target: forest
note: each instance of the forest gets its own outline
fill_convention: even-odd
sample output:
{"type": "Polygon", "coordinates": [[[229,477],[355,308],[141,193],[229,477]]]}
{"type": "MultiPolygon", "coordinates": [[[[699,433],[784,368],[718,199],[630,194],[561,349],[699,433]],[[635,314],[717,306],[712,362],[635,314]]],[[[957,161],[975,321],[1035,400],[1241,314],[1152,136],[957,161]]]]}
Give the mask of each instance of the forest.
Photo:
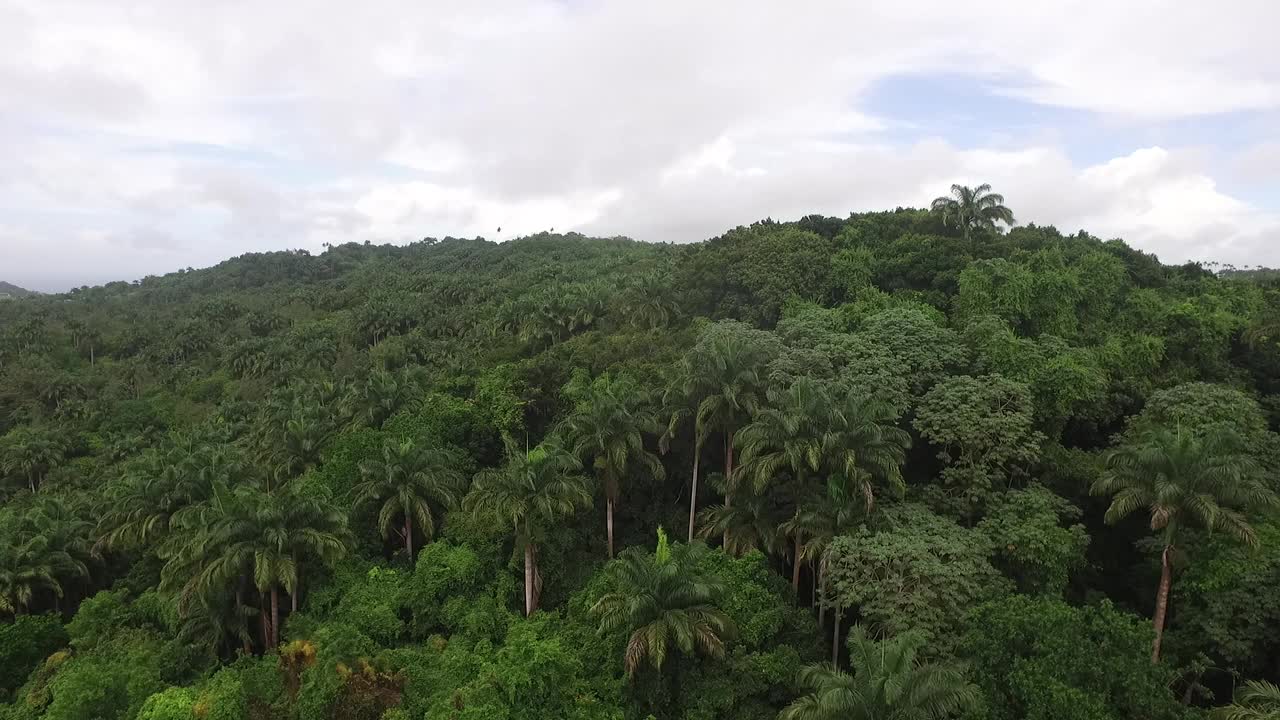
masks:
{"type": "Polygon", "coordinates": [[[664,244],[546,232],[505,242],[454,238],[243,255],[215,266],[0,303],[0,719],[711,720],[1261,720],[1280,716],[1280,274],[1167,264],[1122,242],[1030,224],[1016,226],[1001,196],[960,186],[928,208],[753,223],[696,244],[664,244]]]}

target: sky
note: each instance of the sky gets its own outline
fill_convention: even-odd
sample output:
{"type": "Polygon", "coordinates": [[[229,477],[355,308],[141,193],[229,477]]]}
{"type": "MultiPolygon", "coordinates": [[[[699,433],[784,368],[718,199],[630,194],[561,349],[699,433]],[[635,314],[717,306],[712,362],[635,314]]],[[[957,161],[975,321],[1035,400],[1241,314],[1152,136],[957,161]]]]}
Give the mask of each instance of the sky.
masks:
{"type": "Polygon", "coordinates": [[[402,242],[449,235],[502,240],[551,229],[665,242],[695,242],[757,220],[925,205],[953,183],[992,183],[1021,221],[1119,238],[1168,262],[1199,260],[1280,267],[1280,4],[1272,0],[1093,0],[956,2],[716,0],[389,1],[0,0],[0,279],[45,292],[208,265],[244,252],[322,247],[346,241],[402,242]]]}

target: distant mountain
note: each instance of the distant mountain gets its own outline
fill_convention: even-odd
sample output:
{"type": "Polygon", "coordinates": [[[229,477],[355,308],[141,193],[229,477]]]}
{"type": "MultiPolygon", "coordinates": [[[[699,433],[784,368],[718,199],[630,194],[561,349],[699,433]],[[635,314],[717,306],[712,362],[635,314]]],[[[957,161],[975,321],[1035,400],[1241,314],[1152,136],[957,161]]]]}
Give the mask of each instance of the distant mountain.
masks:
{"type": "Polygon", "coordinates": [[[39,294],[0,280],[0,299],[17,298],[34,295],[39,294]]]}

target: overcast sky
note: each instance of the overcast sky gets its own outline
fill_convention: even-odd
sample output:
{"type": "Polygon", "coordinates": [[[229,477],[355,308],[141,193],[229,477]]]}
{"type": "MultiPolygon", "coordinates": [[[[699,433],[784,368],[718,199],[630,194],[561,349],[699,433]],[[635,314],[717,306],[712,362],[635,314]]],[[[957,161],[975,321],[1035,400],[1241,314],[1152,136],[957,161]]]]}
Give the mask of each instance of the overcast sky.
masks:
{"type": "Polygon", "coordinates": [[[450,2],[446,0],[314,2],[0,0],[0,279],[46,291],[208,265],[253,249],[320,248],[324,242],[405,240],[450,235],[504,239],[551,228],[658,241],[692,242],[756,220],[924,205],[954,182],[991,182],[1021,220],[1124,239],[1168,262],[1198,259],[1280,266],[1280,3],[1273,0],[1165,0],[925,2],[654,1],[450,2]]]}

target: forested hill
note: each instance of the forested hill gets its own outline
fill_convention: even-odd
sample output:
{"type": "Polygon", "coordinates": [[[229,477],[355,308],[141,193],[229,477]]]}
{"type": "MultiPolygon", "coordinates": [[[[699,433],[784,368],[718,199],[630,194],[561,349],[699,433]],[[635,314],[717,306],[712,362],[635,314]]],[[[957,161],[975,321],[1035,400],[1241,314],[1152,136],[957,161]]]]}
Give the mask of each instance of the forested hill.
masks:
{"type": "Polygon", "coordinates": [[[1122,243],[1030,225],[1003,232],[967,214],[961,205],[753,224],[699,244],[676,245],[546,234],[500,243],[462,239],[246,255],[212,267],[0,305],[0,718],[509,720],[957,718],[1082,720],[1208,718],[1214,706],[1261,709],[1280,676],[1280,280],[1267,272],[1219,277],[1197,265],[1169,266],[1122,243]]]}
{"type": "Polygon", "coordinates": [[[37,294],[25,289],[4,281],[0,281],[0,299],[5,299],[18,298],[37,294]]]}

